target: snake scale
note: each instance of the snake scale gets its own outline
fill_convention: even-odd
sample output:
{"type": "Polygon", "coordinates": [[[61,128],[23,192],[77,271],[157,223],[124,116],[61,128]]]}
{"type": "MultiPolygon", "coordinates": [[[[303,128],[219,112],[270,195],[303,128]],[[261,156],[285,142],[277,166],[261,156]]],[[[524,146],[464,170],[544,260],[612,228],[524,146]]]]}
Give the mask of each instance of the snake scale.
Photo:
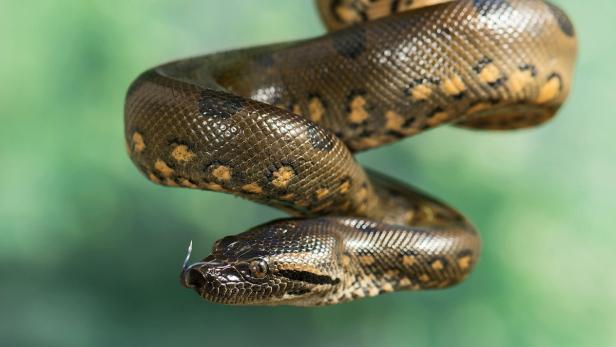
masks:
{"type": "Polygon", "coordinates": [[[182,269],[181,282],[207,300],[223,304],[316,306],[334,304],[396,291],[444,288],[458,283],[470,274],[480,254],[480,240],[472,224],[454,209],[402,183],[361,167],[351,154],[395,141],[444,124],[477,129],[518,129],[538,125],[552,118],[569,94],[577,49],[574,27],[560,8],[540,0],[463,0],[459,1],[351,0],[317,0],[317,5],[330,33],[317,38],[206,55],[165,64],[142,73],[129,88],[125,105],[125,137],[130,158],[150,181],[167,186],[193,188],[229,193],[281,209],[292,215],[216,241],[210,256],[182,269]]]}

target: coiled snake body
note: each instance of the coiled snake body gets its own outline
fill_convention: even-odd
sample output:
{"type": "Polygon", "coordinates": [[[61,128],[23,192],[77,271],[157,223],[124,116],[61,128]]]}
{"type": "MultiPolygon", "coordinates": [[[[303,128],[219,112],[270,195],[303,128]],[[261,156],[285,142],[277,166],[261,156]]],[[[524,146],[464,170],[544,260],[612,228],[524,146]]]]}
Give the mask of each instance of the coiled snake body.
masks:
{"type": "Polygon", "coordinates": [[[480,241],[472,225],[457,211],[383,175],[363,170],[351,153],[372,148],[445,124],[481,129],[514,129],[537,125],[551,118],[569,94],[576,51],[576,40],[572,24],[559,8],[539,0],[404,1],[400,0],[318,0],[318,8],[332,33],[316,39],[233,51],[178,61],[146,71],[129,87],[125,107],[125,131],[128,150],[133,162],[150,180],[158,184],[226,192],[288,211],[294,218],[275,221],[217,241],[210,256],[182,270],[182,283],[210,301],[228,304],[295,305],[308,306],[333,304],[393,291],[443,288],[462,281],[472,269],[480,253],[480,241]]]}

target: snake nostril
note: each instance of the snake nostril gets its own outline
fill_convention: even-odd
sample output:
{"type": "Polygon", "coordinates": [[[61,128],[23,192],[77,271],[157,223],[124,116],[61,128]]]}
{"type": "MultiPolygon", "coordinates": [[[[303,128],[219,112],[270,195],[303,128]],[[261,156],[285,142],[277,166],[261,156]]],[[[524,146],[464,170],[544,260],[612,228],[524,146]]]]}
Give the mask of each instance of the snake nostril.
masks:
{"type": "Polygon", "coordinates": [[[206,280],[205,275],[200,271],[196,269],[190,269],[184,276],[184,281],[187,287],[192,288],[201,288],[205,286],[206,280]]]}

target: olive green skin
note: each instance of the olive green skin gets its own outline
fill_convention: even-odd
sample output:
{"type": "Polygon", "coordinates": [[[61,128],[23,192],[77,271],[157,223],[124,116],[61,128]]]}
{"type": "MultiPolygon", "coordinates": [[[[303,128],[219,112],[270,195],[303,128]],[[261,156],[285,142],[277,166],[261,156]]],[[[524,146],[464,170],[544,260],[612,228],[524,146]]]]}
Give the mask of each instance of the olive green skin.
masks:
{"type": "Polygon", "coordinates": [[[296,218],[276,221],[216,242],[212,255],[182,271],[182,282],[210,301],[229,304],[275,305],[280,304],[307,306],[333,304],[392,291],[443,288],[462,281],[474,267],[480,253],[480,241],[471,223],[450,207],[385,176],[364,170],[354,159],[352,153],[377,147],[443,124],[479,129],[517,129],[538,125],[552,118],[569,94],[577,47],[573,26],[561,9],[539,0],[491,0],[457,1],[428,6],[439,1],[417,1],[407,8],[400,1],[322,0],[317,4],[329,29],[341,29],[316,39],[232,51],[177,61],[145,71],[128,89],[125,108],[125,132],[129,156],[144,175],[157,184],[226,192],[285,210],[296,218]],[[406,11],[389,17],[393,11],[406,11]]]}

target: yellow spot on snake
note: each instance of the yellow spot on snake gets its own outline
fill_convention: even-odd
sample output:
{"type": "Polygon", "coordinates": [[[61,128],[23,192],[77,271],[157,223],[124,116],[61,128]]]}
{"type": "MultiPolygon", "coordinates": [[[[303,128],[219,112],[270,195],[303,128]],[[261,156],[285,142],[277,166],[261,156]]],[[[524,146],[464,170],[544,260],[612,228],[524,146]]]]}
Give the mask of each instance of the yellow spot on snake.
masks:
{"type": "Polygon", "coordinates": [[[220,165],[212,169],[212,174],[218,181],[222,181],[226,182],[230,180],[232,176],[232,174],[231,170],[228,166],[222,165],[220,165]]]}
{"type": "Polygon", "coordinates": [[[299,105],[298,104],[294,104],[292,108],[292,112],[297,115],[302,115],[302,111],[299,105]]]}
{"type": "Polygon", "coordinates": [[[408,266],[412,266],[415,264],[416,260],[416,258],[412,255],[404,255],[402,261],[403,261],[403,265],[408,266]]]}
{"type": "Polygon", "coordinates": [[[350,107],[350,112],[348,116],[348,121],[355,124],[359,124],[364,122],[369,116],[365,109],[366,101],[364,97],[360,96],[356,96],[351,100],[350,107]]]}
{"type": "Polygon", "coordinates": [[[315,96],[310,99],[308,107],[309,109],[310,118],[313,122],[318,123],[322,118],[325,112],[325,110],[324,106],[322,102],[319,98],[315,96]]]}
{"type": "Polygon", "coordinates": [[[441,86],[441,90],[448,95],[453,96],[458,96],[466,90],[466,86],[460,77],[455,75],[448,79],[442,82],[441,86]]]}
{"type": "Polygon", "coordinates": [[[556,77],[552,77],[546,84],[542,86],[535,101],[538,104],[543,104],[548,102],[556,98],[559,93],[561,88],[561,84],[560,79],[556,77]]]}
{"type": "Polygon", "coordinates": [[[428,221],[430,221],[434,220],[434,213],[433,209],[427,206],[422,206],[422,210],[425,215],[425,219],[428,221]]]}
{"type": "Polygon", "coordinates": [[[434,126],[441,123],[445,121],[449,118],[449,114],[445,111],[441,111],[436,113],[429,118],[426,122],[429,126],[434,126]]]}
{"type": "Polygon", "coordinates": [[[425,84],[421,84],[416,86],[410,91],[410,96],[412,101],[422,101],[426,100],[431,96],[432,92],[432,88],[425,84]]]}
{"type": "Polygon", "coordinates": [[[284,195],[280,197],[280,199],[286,201],[290,201],[294,199],[295,195],[294,193],[290,193],[285,195],[284,195]]]}
{"type": "Polygon", "coordinates": [[[142,135],[138,132],[134,132],[132,136],[132,140],[135,152],[139,153],[143,151],[144,150],[146,146],[142,135]]]}
{"type": "Polygon", "coordinates": [[[256,183],[252,183],[242,186],[242,190],[249,193],[259,194],[263,192],[262,188],[256,183]]]}
{"type": "Polygon", "coordinates": [[[410,224],[412,223],[415,216],[415,212],[412,210],[410,210],[405,213],[403,219],[407,222],[405,223],[410,224]]]}
{"type": "Polygon", "coordinates": [[[405,287],[410,286],[412,284],[411,280],[407,277],[405,277],[401,279],[399,283],[400,286],[405,287]]]}
{"type": "Polygon", "coordinates": [[[469,268],[472,259],[471,256],[465,256],[460,258],[459,258],[457,262],[458,262],[458,266],[459,266],[461,270],[465,270],[469,268]]]}
{"type": "Polygon", "coordinates": [[[405,123],[405,118],[399,114],[393,111],[387,111],[385,115],[386,120],[386,124],[385,125],[386,129],[394,130],[398,130],[402,128],[404,123],[405,123]]]}
{"type": "Polygon", "coordinates": [[[224,188],[220,185],[216,183],[209,182],[205,182],[201,184],[200,183],[200,188],[201,188],[213,191],[217,191],[219,192],[224,190],[224,188]]]}
{"type": "Polygon", "coordinates": [[[382,290],[385,292],[393,292],[394,290],[393,286],[389,283],[386,283],[382,286],[382,290]]]}
{"type": "Polygon", "coordinates": [[[197,188],[197,186],[193,183],[188,180],[189,179],[181,178],[179,181],[180,185],[181,185],[188,188],[197,188]]]}
{"type": "Polygon", "coordinates": [[[372,287],[368,289],[368,295],[372,297],[373,296],[375,296],[379,294],[379,292],[378,288],[374,287],[372,287]]]}
{"type": "Polygon", "coordinates": [[[176,161],[181,162],[188,162],[194,158],[195,154],[189,150],[187,146],[185,145],[178,145],[173,148],[171,155],[176,161]]]}
{"type": "Polygon", "coordinates": [[[442,262],[439,260],[437,260],[431,264],[431,266],[434,270],[438,271],[443,270],[444,266],[442,262]]]}
{"type": "Polygon", "coordinates": [[[319,188],[316,192],[316,196],[317,200],[321,200],[325,198],[329,193],[329,189],[325,188],[319,188]]]}
{"type": "Polygon", "coordinates": [[[161,182],[159,178],[151,172],[149,172],[148,175],[148,179],[153,182],[157,184],[161,184],[161,182]]]}
{"type": "Polygon", "coordinates": [[[399,275],[399,271],[397,270],[389,270],[385,272],[385,276],[389,278],[394,278],[398,276],[399,275]]]}
{"type": "Polygon", "coordinates": [[[341,194],[347,194],[350,189],[350,185],[351,187],[350,181],[346,180],[340,185],[339,190],[341,194]]]}
{"type": "Polygon", "coordinates": [[[428,282],[430,281],[430,277],[426,274],[422,274],[419,278],[420,281],[426,283],[424,282],[428,282]]]}
{"type": "Polygon", "coordinates": [[[452,283],[448,280],[444,280],[444,281],[438,284],[438,288],[444,288],[450,285],[452,283]]]}
{"type": "Polygon", "coordinates": [[[356,297],[361,298],[365,297],[365,293],[363,289],[359,288],[355,290],[354,289],[353,293],[356,297]]]}
{"type": "Polygon", "coordinates": [[[366,138],[363,138],[360,140],[354,143],[354,146],[359,149],[366,149],[375,147],[379,146],[383,144],[383,140],[375,137],[370,137],[366,138]]]}
{"type": "Polygon", "coordinates": [[[368,194],[367,188],[363,187],[358,191],[358,192],[356,196],[357,199],[361,201],[366,199],[368,194]]]}
{"type": "Polygon", "coordinates": [[[334,9],[334,10],[338,16],[342,19],[343,22],[348,23],[355,23],[361,21],[361,17],[357,11],[356,9],[350,8],[346,6],[339,6],[334,9]]]}
{"type": "Polygon", "coordinates": [[[163,160],[158,159],[155,163],[154,168],[159,172],[165,177],[167,177],[167,178],[172,176],[174,172],[174,170],[169,167],[163,160]]]}
{"type": "Polygon", "coordinates": [[[289,166],[284,166],[279,169],[273,173],[273,177],[272,184],[276,187],[282,189],[286,188],[289,184],[291,180],[295,177],[295,171],[289,166]]]}
{"type": "Polygon", "coordinates": [[[375,262],[375,260],[373,256],[369,255],[365,255],[363,256],[359,256],[359,262],[364,265],[373,265],[375,262]]]}
{"type": "Polygon", "coordinates": [[[343,255],[342,258],[342,265],[345,266],[349,266],[351,262],[351,258],[349,256],[345,255],[343,255]]]}
{"type": "Polygon", "coordinates": [[[467,110],[467,114],[472,115],[472,114],[480,112],[487,109],[491,107],[491,104],[487,102],[481,102],[476,104],[467,110]]]}
{"type": "Polygon", "coordinates": [[[509,76],[508,89],[513,93],[519,93],[528,85],[533,81],[532,73],[531,70],[525,70],[523,71],[517,71],[513,73],[509,76]]]}
{"type": "Polygon", "coordinates": [[[169,178],[166,178],[163,183],[164,185],[173,187],[177,187],[178,185],[175,181],[169,178]]]}
{"type": "Polygon", "coordinates": [[[482,83],[491,84],[497,82],[501,77],[502,79],[502,74],[500,70],[493,64],[495,63],[490,63],[486,65],[485,65],[479,74],[479,78],[482,83]]]}

